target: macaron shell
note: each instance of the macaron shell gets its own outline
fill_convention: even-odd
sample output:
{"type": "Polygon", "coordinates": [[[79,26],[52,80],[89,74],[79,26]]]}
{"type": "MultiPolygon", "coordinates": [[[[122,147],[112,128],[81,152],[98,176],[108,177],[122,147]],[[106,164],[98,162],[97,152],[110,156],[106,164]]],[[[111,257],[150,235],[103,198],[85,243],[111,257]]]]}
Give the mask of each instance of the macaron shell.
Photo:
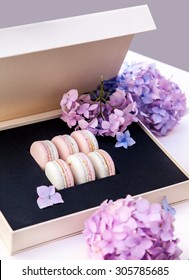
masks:
{"type": "Polygon", "coordinates": [[[105,151],[101,149],[97,150],[88,154],[88,156],[92,163],[96,174],[96,178],[99,179],[115,175],[115,166],[113,161],[110,155],[105,151]]]}
{"type": "Polygon", "coordinates": [[[67,164],[68,164],[72,172],[74,179],[76,185],[80,184],[95,180],[95,172],[92,164],[88,157],[83,153],[79,153],[72,155],[68,156],[67,160],[67,164]]]}
{"type": "Polygon", "coordinates": [[[47,162],[53,160],[58,159],[59,155],[58,156],[58,152],[55,146],[51,141],[47,140],[43,140],[41,141],[37,141],[33,142],[30,148],[30,153],[34,159],[38,164],[41,168],[43,171],[45,168],[45,166],[47,162]]]}
{"type": "Polygon", "coordinates": [[[88,153],[93,151],[99,149],[99,147],[98,142],[96,138],[92,132],[87,130],[78,130],[73,132],[72,131],[71,136],[74,138],[78,145],[79,149],[79,151],[83,153],[88,154],[88,153]]]}
{"type": "Polygon", "coordinates": [[[80,152],[77,144],[75,140],[69,135],[65,135],[67,134],[63,135],[56,136],[51,140],[55,145],[58,151],[60,158],[66,161],[67,157],[72,154],[80,152]]]}
{"type": "Polygon", "coordinates": [[[45,173],[47,177],[51,183],[57,190],[62,190],[60,189],[68,188],[74,185],[74,179],[71,171],[69,167],[66,162],[60,159],[59,160],[48,162],[45,167],[45,173]]]}

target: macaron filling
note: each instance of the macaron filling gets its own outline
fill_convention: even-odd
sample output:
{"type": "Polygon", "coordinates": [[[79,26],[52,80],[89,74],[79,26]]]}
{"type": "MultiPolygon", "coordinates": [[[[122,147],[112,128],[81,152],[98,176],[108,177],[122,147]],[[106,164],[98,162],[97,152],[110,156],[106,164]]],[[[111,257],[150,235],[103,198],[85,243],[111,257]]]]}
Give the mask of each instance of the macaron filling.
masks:
{"type": "Polygon", "coordinates": [[[98,150],[97,153],[98,154],[101,156],[102,156],[105,168],[105,172],[106,171],[108,175],[106,176],[110,176],[115,175],[115,169],[114,167],[113,169],[114,165],[112,166],[111,162],[112,160],[110,156],[108,155],[110,154],[108,154],[102,150],[98,150]]]}
{"type": "Polygon", "coordinates": [[[89,166],[90,164],[88,159],[84,154],[80,153],[79,154],[78,152],[77,157],[81,163],[85,174],[86,182],[94,180],[94,176],[91,171],[91,166],[89,166]]]}
{"type": "Polygon", "coordinates": [[[55,148],[53,143],[49,140],[43,140],[45,141],[40,141],[45,148],[47,152],[48,161],[50,161],[58,159],[58,152],[56,150],[56,148],[55,148]]]}
{"type": "Polygon", "coordinates": [[[70,170],[68,170],[66,162],[63,167],[63,165],[60,161],[56,160],[55,163],[56,164],[58,169],[63,181],[64,181],[64,184],[65,188],[73,186],[72,185],[72,180],[71,182],[70,177],[68,173],[70,173],[70,170]]]}
{"type": "Polygon", "coordinates": [[[67,146],[69,150],[70,154],[74,154],[78,152],[79,151],[76,142],[75,144],[75,140],[70,136],[65,134],[66,135],[62,135],[61,138],[65,143],[67,146]]]}

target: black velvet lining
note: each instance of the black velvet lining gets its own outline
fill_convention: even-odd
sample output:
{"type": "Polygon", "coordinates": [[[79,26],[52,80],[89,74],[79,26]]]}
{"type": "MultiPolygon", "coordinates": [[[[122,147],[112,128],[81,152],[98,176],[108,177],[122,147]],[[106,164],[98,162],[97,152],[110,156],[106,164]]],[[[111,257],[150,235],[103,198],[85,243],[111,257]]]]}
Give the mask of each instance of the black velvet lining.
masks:
{"type": "Polygon", "coordinates": [[[110,153],[115,163],[117,171],[117,175],[107,178],[101,179],[60,191],[65,202],[62,204],[40,210],[36,202],[37,198],[36,187],[42,185],[51,185],[43,172],[38,166],[29,153],[29,148],[33,141],[49,139],[57,135],[66,133],[70,135],[71,131],[60,119],[55,119],[0,132],[0,208],[13,230],[19,229],[46,221],[97,206],[106,199],[111,199],[115,200],[124,197],[128,194],[135,195],[187,180],[187,178],[180,170],[161,150],[146,134],[137,124],[132,124],[129,128],[131,135],[137,143],[128,149],[114,147],[116,140],[110,137],[98,137],[100,147],[110,153]]]}

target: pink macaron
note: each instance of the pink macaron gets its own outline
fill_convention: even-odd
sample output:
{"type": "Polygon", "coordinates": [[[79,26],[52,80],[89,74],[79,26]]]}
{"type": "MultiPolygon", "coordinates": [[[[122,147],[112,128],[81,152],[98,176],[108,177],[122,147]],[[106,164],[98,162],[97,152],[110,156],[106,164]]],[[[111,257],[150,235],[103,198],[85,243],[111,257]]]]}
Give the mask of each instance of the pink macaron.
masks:
{"type": "Polygon", "coordinates": [[[56,146],[49,140],[43,140],[41,141],[37,141],[33,142],[30,148],[30,153],[35,160],[41,168],[42,169],[44,170],[47,162],[55,160],[59,158],[59,155],[56,146]]]}
{"type": "Polygon", "coordinates": [[[88,156],[92,163],[96,174],[96,178],[98,179],[110,176],[115,175],[115,166],[113,161],[110,155],[105,151],[101,149],[99,149],[95,151],[89,153],[88,156]]]}
{"type": "Polygon", "coordinates": [[[69,136],[71,135],[64,134],[64,135],[55,136],[51,141],[54,143],[58,151],[60,158],[66,161],[67,157],[72,154],[78,153],[79,151],[78,145],[77,144],[73,137],[69,136]]]}
{"type": "Polygon", "coordinates": [[[83,153],[79,153],[72,155],[68,156],[67,160],[67,164],[68,164],[72,172],[74,179],[76,185],[88,182],[95,180],[95,172],[92,164],[88,157],[83,153]]]}
{"type": "Polygon", "coordinates": [[[99,149],[99,147],[98,142],[96,138],[92,132],[88,130],[79,130],[72,132],[71,135],[74,138],[78,145],[80,152],[87,154],[90,152],[94,151],[98,149],[99,149]]]}
{"type": "Polygon", "coordinates": [[[68,188],[74,185],[74,179],[71,171],[68,165],[65,161],[61,159],[56,159],[58,160],[48,162],[45,167],[45,173],[47,177],[53,186],[58,190],[65,189],[63,188],[68,188]]]}

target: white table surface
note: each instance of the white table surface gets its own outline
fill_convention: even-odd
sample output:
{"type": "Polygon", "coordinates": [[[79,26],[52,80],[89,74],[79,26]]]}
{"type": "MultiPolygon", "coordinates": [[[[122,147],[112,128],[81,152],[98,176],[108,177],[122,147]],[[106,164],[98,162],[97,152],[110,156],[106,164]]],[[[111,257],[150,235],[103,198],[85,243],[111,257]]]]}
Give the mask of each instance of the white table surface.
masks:
{"type": "MultiPolygon", "coordinates": [[[[84,236],[81,234],[76,236],[56,241],[34,248],[12,256],[11,257],[0,237],[0,259],[21,260],[33,260],[38,259],[49,260],[47,259],[56,260],[79,260],[88,259],[87,249],[84,236]]],[[[168,136],[159,138],[160,141],[174,158],[189,172],[189,109],[186,114],[179,123],[168,136]]],[[[138,62],[144,61],[151,62],[155,62],[157,67],[163,75],[171,79],[178,84],[187,97],[187,109],[189,106],[189,72],[184,71],[136,53],[129,51],[127,55],[127,61],[138,62]]],[[[176,217],[175,228],[176,234],[181,240],[179,244],[180,248],[183,249],[182,259],[189,259],[189,201],[176,205],[176,217]]]]}

